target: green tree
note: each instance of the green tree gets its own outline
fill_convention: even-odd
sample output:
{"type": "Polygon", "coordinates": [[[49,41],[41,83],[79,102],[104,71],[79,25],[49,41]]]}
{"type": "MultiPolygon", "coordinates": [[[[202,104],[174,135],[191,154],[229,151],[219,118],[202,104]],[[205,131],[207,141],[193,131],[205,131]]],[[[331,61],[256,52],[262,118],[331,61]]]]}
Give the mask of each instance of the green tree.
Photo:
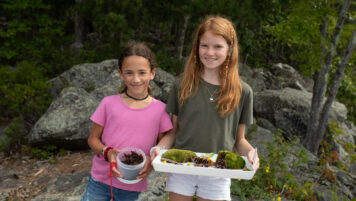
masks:
{"type": "Polygon", "coordinates": [[[284,22],[278,24],[270,29],[279,39],[287,41],[287,44],[296,49],[295,53],[291,54],[292,58],[301,62],[300,68],[309,75],[313,75],[314,81],[313,95],[307,133],[304,143],[309,150],[316,153],[320,143],[324,135],[327,124],[329,110],[338,90],[341,79],[343,76],[344,70],[348,63],[353,51],[355,43],[355,25],[350,31],[346,34],[342,35],[343,26],[348,14],[351,1],[347,0],[343,2],[337,1],[302,1],[295,2],[294,9],[284,22]],[[334,78],[330,83],[328,98],[323,106],[324,96],[326,92],[329,72],[333,63],[336,67],[334,78]],[[350,34],[351,30],[351,37],[344,41],[349,41],[347,45],[339,43],[339,38],[350,34]],[[341,62],[337,63],[338,59],[341,62]]]}

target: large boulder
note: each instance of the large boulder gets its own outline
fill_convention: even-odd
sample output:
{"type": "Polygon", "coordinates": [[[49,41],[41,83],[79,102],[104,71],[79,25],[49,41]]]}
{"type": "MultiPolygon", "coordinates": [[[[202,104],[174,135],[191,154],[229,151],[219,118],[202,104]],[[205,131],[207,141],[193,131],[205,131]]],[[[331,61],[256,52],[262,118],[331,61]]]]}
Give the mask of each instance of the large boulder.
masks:
{"type": "MultiPolygon", "coordinates": [[[[275,127],[279,128],[283,130],[289,135],[295,135],[303,137],[305,136],[308,120],[309,110],[311,103],[312,94],[308,92],[303,91],[290,88],[285,88],[281,90],[265,90],[261,92],[256,92],[254,95],[254,109],[255,115],[264,118],[268,120],[275,125],[275,127]]],[[[329,121],[345,121],[347,117],[347,110],[345,106],[339,102],[335,101],[333,104],[329,114],[329,121]]]]}
{"type": "Polygon", "coordinates": [[[68,87],[63,90],[58,98],[54,100],[46,112],[36,123],[31,130],[29,137],[30,143],[38,144],[39,143],[48,143],[59,144],[65,147],[72,147],[82,148],[87,145],[86,141],[90,132],[91,127],[90,116],[93,113],[99,102],[96,98],[81,88],[75,87],[68,87]]]}
{"type": "MultiPolygon", "coordinates": [[[[103,98],[110,95],[117,94],[119,87],[122,83],[117,68],[117,60],[114,59],[92,64],[80,64],[73,67],[50,81],[52,87],[50,91],[54,99],[52,103],[46,112],[36,123],[31,130],[29,136],[29,142],[33,144],[39,144],[50,143],[70,149],[87,147],[87,139],[89,135],[92,124],[89,118],[103,98]]],[[[169,92],[176,77],[157,67],[155,79],[150,83],[152,87],[153,96],[161,101],[166,102],[168,98],[169,92]]]]}

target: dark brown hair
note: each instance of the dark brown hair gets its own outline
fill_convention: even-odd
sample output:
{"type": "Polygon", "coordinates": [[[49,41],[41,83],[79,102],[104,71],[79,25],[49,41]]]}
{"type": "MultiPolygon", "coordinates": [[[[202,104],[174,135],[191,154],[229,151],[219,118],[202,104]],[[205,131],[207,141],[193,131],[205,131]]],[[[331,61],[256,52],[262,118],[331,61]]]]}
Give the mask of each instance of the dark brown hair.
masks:
{"type": "MultiPolygon", "coordinates": [[[[120,55],[118,62],[118,67],[121,72],[122,68],[122,64],[123,64],[125,58],[131,56],[139,56],[144,58],[148,60],[150,65],[150,70],[152,71],[157,65],[154,54],[151,50],[145,43],[141,42],[133,41],[129,41],[123,49],[120,55]]],[[[119,93],[123,93],[127,90],[127,86],[123,83],[120,87],[119,89],[119,93]]],[[[149,94],[153,95],[152,94],[152,88],[150,85],[148,89],[149,94]]]]}

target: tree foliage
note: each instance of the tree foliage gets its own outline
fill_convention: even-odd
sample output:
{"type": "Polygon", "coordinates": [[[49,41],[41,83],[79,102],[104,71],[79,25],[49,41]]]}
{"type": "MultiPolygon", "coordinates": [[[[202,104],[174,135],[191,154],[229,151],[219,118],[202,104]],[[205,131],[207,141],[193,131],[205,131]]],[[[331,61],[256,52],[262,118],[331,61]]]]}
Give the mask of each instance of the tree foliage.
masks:
{"type": "MultiPolygon", "coordinates": [[[[40,114],[48,105],[50,99],[46,92],[47,81],[63,72],[75,64],[87,62],[96,62],[106,59],[117,58],[122,48],[128,40],[133,39],[147,42],[156,54],[158,61],[159,67],[174,74],[178,74],[182,70],[185,57],[190,49],[193,32],[201,19],[208,15],[220,15],[231,19],[235,25],[239,41],[242,62],[255,67],[268,67],[277,62],[284,62],[296,67],[306,75],[311,76],[319,67],[320,62],[322,38],[320,36],[320,23],[328,13],[329,34],[336,22],[338,0],[318,0],[314,1],[300,0],[296,1],[286,0],[247,0],[243,1],[231,0],[185,0],[181,1],[169,0],[165,1],[123,0],[61,0],[57,1],[37,0],[3,0],[0,4],[0,68],[2,80],[0,81],[1,109],[0,115],[1,119],[10,119],[17,116],[26,116],[22,119],[37,119],[28,114],[40,114]],[[76,14],[80,16],[83,24],[79,31],[82,36],[82,48],[77,52],[71,46],[76,40],[75,20],[76,14]],[[39,108],[34,103],[46,103],[39,108]],[[182,50],[178,51],[181,46],[182,50]]],[[[341,87],[342,94],[337,95],[350,108],[351,119],[356,119],[355,107],[352,101],[355,93],[354,85],[355,71],[347,67],[348,77],[343,80],[341,87]]],[[[340,55],[345,48],[353,26],[352,20],[356,17],[353,2],[349,17],[344,27],[337,51],[340,55]]],[[[349,63],[356,63],[353,55],[349,63]]]]}

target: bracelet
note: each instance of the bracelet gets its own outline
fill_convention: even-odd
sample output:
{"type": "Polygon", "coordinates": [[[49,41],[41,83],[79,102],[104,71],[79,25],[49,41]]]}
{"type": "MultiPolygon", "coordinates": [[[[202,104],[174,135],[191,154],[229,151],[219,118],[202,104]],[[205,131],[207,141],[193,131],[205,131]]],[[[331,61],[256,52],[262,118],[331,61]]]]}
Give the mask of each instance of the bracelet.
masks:
{"type": "Polygon", "coordinates": [[[164,147],[162,148],[158,146],[155,146],[151,148],[150,151],[150,156],[152,156],[152,154],[153,150],[157,148],[158,149],[161,151],[163,148],[164,150],[164,147]]]}
{"type": "Polygon", "coordinates": [[[114,166],[117,170],[117,163],[115,162],[110,162],[110,169],[111,171],[114,166]]]}
{"type": "Polygon", "coordinates": [[[102,150],[102,155],[104,156],[105,151],[107,148],[107,146],[104,146],[102,150]]]}
{"type": "Polygon", "coordinates": [[[114,148],[112,147],[107,147],[104,151],[104,158],[106,161],[110,161],[108,160],[108,156],[107,156],[109,151],[114,148]]]}

